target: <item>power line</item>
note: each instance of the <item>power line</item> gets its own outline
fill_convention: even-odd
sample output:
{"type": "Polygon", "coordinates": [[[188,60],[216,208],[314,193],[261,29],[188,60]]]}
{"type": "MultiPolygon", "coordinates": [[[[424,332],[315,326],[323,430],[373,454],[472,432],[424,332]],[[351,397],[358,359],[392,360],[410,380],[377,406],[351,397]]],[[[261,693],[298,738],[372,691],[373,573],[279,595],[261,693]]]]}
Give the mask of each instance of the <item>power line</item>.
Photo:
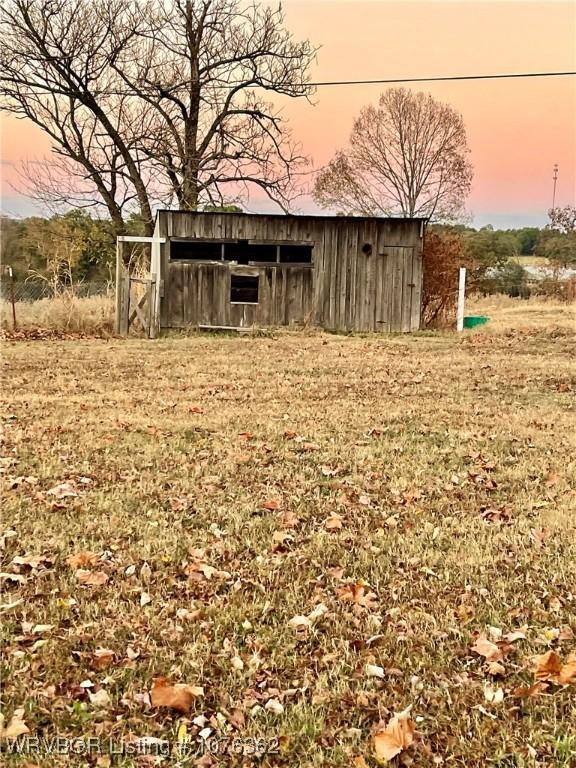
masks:
{"type": "Polygon", "coordinates": [[[361,80],[337,81],[314,82],[307,84],[314,87],[328,86],[351,85],[388,84],[427,82],[458,81],[501,79],[545,77],[551,77],[572,76],[576,75],[576,71],[565,71],[561,72],[542,72],[520,73],[503,73],[479,75],[469,75],[449,76],[427,77],[361,80]]]}

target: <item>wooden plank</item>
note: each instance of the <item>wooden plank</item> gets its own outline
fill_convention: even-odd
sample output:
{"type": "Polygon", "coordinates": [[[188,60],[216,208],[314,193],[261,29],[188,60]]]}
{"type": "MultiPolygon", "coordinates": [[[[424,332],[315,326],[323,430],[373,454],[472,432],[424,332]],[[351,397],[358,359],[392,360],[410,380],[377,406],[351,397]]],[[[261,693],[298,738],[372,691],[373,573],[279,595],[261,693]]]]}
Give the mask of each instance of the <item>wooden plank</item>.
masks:
{"type": "Polygon", "coordinates": [[[365,267],[366,271],[365,284],[365,293],[363,307],[363,331],[374,331],[374,314],[375,292],[374,267],[373,249],[374,233],[371,222],[363,226],[362,242],[358,241],[358,249],[365,258],[365,267]],[[365,245],[369,245],[371,250],[365,253],[361,250],[365,245]]]}
{"type": "Polygon", "coordinates": [[[403,273],[402,282],[402,315],[401,326],[402,332],[410,332],[411,308],[412,292],[413,288],[412,261],[412,250],[409,246],[402,248],[402,269],[403,273]]]}
{"type": "Polygon", "coordinates": [[[116,279],[115,298],[116,302],[115,317],[115,332],[121,335],[123,299],[122,298],[122,280],[123,274],[122,247],[121,241],[117,239],[116,248],[116,279]]]}
{"type": "Polygon", "coordinates": [[[119,332],[121,336],[128,336],[129,324],[130,290],[130,281],[127,274],[122,277],[120,283],[120,317],[119,332]]]}
{"type": "Polygon", "coordinates": [[[387,259],[383,247],[385,243],[382,227],[378,225],[377,230],[377,240],[375,245],[377,257],[379,261],[379,268],[380,278],[378,304],[376,312],[376,319],[377,321],[376,328],[378,332],[388,332],[388,323],[386,297],[386,281],[387,259]]]}
{"type": "Polygon", "coordinates": [[[356,261],[356,289],[354,313],[354,330],[360,331],[364,330],[363,326],[362,309],[364,300],[365,286],[365,278],[366,268],[365,259],[362,254],[358,253],[356,261]]]}
{"type": "Polygon", "coordinates": [[[383,276],[384,280],[383,287],[383,299],[382,318],[384,322],[382,325],[382,331],[389,333],[392,329],[392,313],[393,279],[393,270],[394,262],[390,247],[382,246],[381,251],[384,260],[383,267],[383,276]]]}
{"type": "Polygon", "coordinates": [[[412,280],[414,284],[411,300],[411,315],[410,330],[415,331],[419,330],[421,325],[422,293],[423,269],[422,254],[415,249],[412,258],[412,280]]]}
{"type": "Polygon", "coordinates": [[[331,239],[327,275],[329,288],[328,289],[329,300],[328,313],[328,328],[336,329],[336,308],[335,304],[336,296],[336,275],[340,243],[339,242],[339,234],[337,224],[331,228],[331,239]]]}
{"type": "Polygon", "coordinates": [[[149,338],[153,339],[157,337],[158,333],[159,323],[157,300],[157,281],[155,273],[151,274],[149,305],[149,338]]]}
{"type": "Polygon", "coordinates": [[[402,329],[402,275],[403,271],[402,266],[402,252],[400,248],[395,247],[391,248],[393,261],[392,301],[391,331],[399,333],[402,329]]]}
{"type": "Polygon", "coordinates": [[[383,314],[384,307],[383,302],[384,277],[385,263],[385,256],[381,255],[378,251],[375,251],[375,276],[374,305],[374,331],[381,332],[385,330],[384,326],[385,318],[383,314]]]}
{"type": "Polygon", "coordinates": [[[161,244],[166,242],[166,238],[158,237],[131,236],[118,236],[117,239],[120,242],[143,243],[159,243],[161,244]]]}

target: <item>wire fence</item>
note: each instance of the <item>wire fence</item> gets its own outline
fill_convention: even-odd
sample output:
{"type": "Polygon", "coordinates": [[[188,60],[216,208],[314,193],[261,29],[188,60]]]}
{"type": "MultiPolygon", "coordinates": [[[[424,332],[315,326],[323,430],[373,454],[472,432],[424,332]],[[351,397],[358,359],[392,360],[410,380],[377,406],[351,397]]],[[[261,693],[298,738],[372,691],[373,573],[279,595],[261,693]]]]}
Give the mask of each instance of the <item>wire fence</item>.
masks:
{"type": "Polygon", "coordinates": [[[16,282],[12,285],[10,279],[0,281],[0,299],[11,302],[13,289],[14,300],[18,302],[33,302],[45,299],[50,299],[63,294],[71,295],[77,298],[82,298],[111,295],[114,289],[113,285],[107,281],[82,282],[72,285],[55,285],[47,281],[39,280],[16,282]]]}

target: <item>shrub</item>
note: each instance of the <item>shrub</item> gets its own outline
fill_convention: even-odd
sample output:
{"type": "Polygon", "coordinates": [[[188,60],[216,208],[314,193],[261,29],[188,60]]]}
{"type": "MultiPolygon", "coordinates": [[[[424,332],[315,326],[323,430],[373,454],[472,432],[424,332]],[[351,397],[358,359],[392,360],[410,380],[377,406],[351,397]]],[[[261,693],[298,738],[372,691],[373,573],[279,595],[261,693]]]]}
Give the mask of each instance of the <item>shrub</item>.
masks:
{"type": "Polygon", "coordinates": [[[422,322],[425,327],[436,328],[446,326],[455,320],[459,268],[466,265],[462,238],[459,233],[438,228],[430,228],[426,235],[423,257],[423,277],[422,322]]]}

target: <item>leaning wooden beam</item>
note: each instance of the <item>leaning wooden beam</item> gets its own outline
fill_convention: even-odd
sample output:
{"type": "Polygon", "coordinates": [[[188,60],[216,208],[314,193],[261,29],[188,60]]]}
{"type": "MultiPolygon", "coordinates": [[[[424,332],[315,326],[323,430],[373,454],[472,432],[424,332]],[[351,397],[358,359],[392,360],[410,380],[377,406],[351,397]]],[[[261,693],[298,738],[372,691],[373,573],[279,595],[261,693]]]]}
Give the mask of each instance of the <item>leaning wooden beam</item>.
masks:
{"type": "Polygon", "coordinates": [[[144,243],[165,243],[167,238],[159,238],[140,236],[118,236],[117,240],[121,242],[144,243]]]}
{"type": "Polygon", "coordinates": [[[147,292],[138,300],[135,296],[131,289],[129,295],[130,297],[130,309],[132,310],[129,315],[128,326],[133,322],[136,317],[139,319],[143,329],[147,333],[148,331],[148,325],[142,309],[145,304],[149,294],[147,292]]]}

